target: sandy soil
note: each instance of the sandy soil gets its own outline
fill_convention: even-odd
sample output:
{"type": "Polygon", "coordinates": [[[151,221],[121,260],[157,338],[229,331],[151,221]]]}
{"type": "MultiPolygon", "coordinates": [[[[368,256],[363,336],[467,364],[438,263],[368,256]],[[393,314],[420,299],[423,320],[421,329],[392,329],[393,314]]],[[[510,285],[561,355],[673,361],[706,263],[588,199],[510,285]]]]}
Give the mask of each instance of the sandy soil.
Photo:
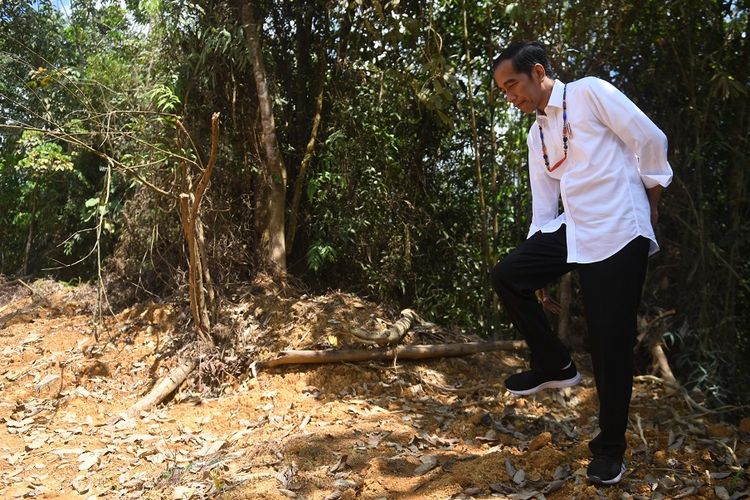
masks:
{"type": "MultiPolygon", "coordinates": [[[[307,499],[482,498],[745,498],[750,496],[750,417],[734,425],[722,421],[720,412],[700,411],[649,377],[636,381],[629,434],[628,473],[619,485],[603,489],[586,482],[587,442],[596,430],[596,397],[586,355],[575,357],[585,376],[582,385],[518,400],[502,391],[503,377],[526,366],[522,353],[486,353],[452,359],[302,366],[224,374],[207,358],[202,373],[211,373],[212,387],[195,374],[168,403],[134,419],[116,419],[176,364],[173,352],[185,334],[185,316],[167,303],[142,304],[110,317],[96,329],[90,292],[41,281],[28,287],[5,284],[0,293],[0,498],[303,498],[307,499]]],[[[230,297],[225,308],[233,332],[240,332],[243,347],[223,353],[230,362],[267,361],[283,349],[351,346],[354,342],[348,332],[355,327],[376,331],[389,327],[397,315],[352,296],[335,292],[326,296],[286,295],[258,287],[230,297]]],[[[408,343],[463,342],[471,338],[456,332],[428,329],[409,334],[408,343]]]]}

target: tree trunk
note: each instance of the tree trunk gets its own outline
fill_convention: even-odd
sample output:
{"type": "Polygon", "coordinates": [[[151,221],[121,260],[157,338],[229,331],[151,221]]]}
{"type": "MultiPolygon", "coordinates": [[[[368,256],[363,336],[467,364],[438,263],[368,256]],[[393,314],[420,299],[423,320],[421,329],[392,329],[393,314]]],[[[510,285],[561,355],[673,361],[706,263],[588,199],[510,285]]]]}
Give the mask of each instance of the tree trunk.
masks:
{"type": "Polygon", "coordinates": [[[291,253],[295,239],[298,222],[299,210],[302,192],[306,176],[314,151],[322,113],[322,109],[324,88],[321,81],[320,90],[316,100],[316,104],[315,115],[313,119],[312,128],[304,157],[301,163],[298,175],[294,185],[292,205],[290,209],[286,241],[287,249],[287,256],[291,253]]]}
{"type": "MultiPolygon", "coordinates": [[[[724,301],[724,317],[728,322],[728,328],[734,328],[736,324],[736,302],[739,282],[735,268],[744,260],[740,251],[743,240],[741,236],[743,231],[742,225],[745,220],[743,213],[743,206],[747,204],[745,173],[746,166],[744,162],[744,156],[742,148],[734,148],[731,162],[729,163],[730,181],[727,189],[729,194],[728,204],[730,208],[730,225],[729,234],[734,235],[729,251],[727,262],[727,271],[725,280],[726,286],[724,301]]],[[[742,134],[741,130],[746,130],[746,112],[739,112],[735,129],[738,137],[742,134]]],[[[750,106],[745,105],[745,109],[750,111],[750,106]]]]}
{"type": "Polygon", "coordinates": [[[190,207],[194,199],[192,191],[192,182],[186,165],[182,164],[179,171],[183,191],[180,195],[179,201],[180,215],[188,252],[188,279],[191,314],[197,331],[200,337],[207,342],[210,338],[210,332],[211,324],[205,299],[203,283],[204,279],[203,261],[196,233],[196,224],[200,223],[200,218],[192,219],[190,215],[190,207]]]}
{"type": "MultiPolygon", "coordinates": [[[[191,313],[197,331],[202,340],[208,343],[212,343],[210,333],[212,316],[216,308],[215,295],[210,275],[203,232],[203,224],[200,212],[200,204],[206,189],[216,162],[218,147],[218,113],[214,113],[211,122],[211,149],[209,161],[200,178],[194,191],[191,174],[184,160],[178,170],[181,189],[179,196],[179,214],[188,250],[188,268],[189,290],[191,313]]],[[[186,128],[178,121],[178,127],[187,135],[186,128]]]]}
{"type": "Polygon", "coordinates": [[[463,29],[465,49],[465,60],[468,98],[471,115],[472,144],[474,152],[477,185],[479,193],[481,242],[482,258],[481,268],[483,287],[483,296],[482,313],[486,322],[490,320],[492,299],[490,294],[491,288],[489,284],[489,271],[490,261],[489,238],[487,224],[487,210],[485,200],[484,187],[481,166],[481,146],[477,128],[476,112],[474,102],[472,81],[473,77],[469,47],[469,40],[467,22],[466,1],[463,5],[463,29]]]}
{"type": "Polygon", "coordinates": [[[286,273],[285,215],[287,176],[277,137],[271,99],[269,92],[265,67],[260,40],[260,31],[254,12],[255,2],[240,2],[242,20],[245,25],[244,31],[252,65],[261,117],[262,135],[262,143],[269,190],[266,208],[267,217],[264,222],[269,238],[265,256],[273,274],[284,277],[286,273]]]}
{"type": "Polygon", "coordinates": [[[23,262],[23,269],[22,273],[24,276],[28,274],[29,260],[33,241],[37,208],[37,187],[34,187],[32,194],[32,204],[30,216],[29,227],[25,248],[23,262]]]}

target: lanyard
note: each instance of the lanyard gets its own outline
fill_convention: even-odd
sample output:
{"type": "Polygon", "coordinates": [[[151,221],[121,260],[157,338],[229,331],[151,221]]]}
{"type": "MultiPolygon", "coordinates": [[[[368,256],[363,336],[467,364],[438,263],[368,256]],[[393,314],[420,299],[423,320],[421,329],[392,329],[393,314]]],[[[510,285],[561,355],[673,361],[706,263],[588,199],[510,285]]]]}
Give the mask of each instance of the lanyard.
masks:
{"type": "Polygon", "coordinates": [[[567,158],[568,152],[568,136],[570,127],[567,121],[567,106],[566,95],[567,85],[565,83],[563,93],[563,125],[562,136],[564,153],[564,157],[551,167],[550,166],[547,148],[544,141],[544,136],[541,125],[538,125],[545,165],[548,172],[551,172],[558,168],[567,158]]]}

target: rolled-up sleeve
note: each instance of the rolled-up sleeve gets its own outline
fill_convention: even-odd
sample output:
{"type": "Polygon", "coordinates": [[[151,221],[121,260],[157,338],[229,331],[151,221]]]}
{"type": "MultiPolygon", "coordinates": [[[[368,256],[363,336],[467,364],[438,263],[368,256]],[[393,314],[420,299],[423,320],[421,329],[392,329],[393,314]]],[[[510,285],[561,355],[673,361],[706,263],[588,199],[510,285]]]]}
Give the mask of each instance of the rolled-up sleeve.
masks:
{"type": "Polygon", "coordinates": [[[597,118],[618,136],[639,159],[639,171],[642,182],[647,189],[657,186],[667,187],[671,182],[673,173],[667,157],[668,147],[667,137],[640,109],[621,92],[608,82],[592,78],[587,97],[597,118]]]}
{"type": "Polygon", "coordinates": [[[548,176],[545,172],[545,167],[541,159],[541,148],[534,143],[530,132],[527,141],[529,156],[529,173],[532,201],[532,219],[527,238],[541,229],[544,225],[553,220],[558,216],[558,202],[560,194],[560,186],[559,181],[548,176]]]}

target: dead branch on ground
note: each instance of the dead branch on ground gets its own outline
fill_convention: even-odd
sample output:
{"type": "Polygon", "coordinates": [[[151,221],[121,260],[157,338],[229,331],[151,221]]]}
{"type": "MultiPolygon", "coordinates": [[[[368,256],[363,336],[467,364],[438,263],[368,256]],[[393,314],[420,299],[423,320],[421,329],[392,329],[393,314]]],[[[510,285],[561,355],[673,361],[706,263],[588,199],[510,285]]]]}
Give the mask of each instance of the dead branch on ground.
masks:
{"type": "Polygon", "coordinates": [[[270,368],[283,365],[298,364],[315,364],[374,360],[413,359],[427,359],[431,358],[463,356],[482,352],[501,351],[513,351],[520,350],[526,347],[525,341],[513,341],[473,342],[448,344],[399,346],[390,348],[360,349],[314,350],[299,350],[281,351],[278,358],[257,364],[262,368],[270,368]]]}
{"type": "MultiPolygon", "coordinates": [[[[125,413],[126,417],[133,418],[139,416],[141,412],[159,404],[170,394],[176,390],[187,378],[197,365],[197,358],[191,357],[172,369],[168,375],[157,382],[151,391],[129,408],[125,413]]],[[[122,417],[118,415],[115,419],[109,422],[110,424],[114,423],[122,417]]]]}

